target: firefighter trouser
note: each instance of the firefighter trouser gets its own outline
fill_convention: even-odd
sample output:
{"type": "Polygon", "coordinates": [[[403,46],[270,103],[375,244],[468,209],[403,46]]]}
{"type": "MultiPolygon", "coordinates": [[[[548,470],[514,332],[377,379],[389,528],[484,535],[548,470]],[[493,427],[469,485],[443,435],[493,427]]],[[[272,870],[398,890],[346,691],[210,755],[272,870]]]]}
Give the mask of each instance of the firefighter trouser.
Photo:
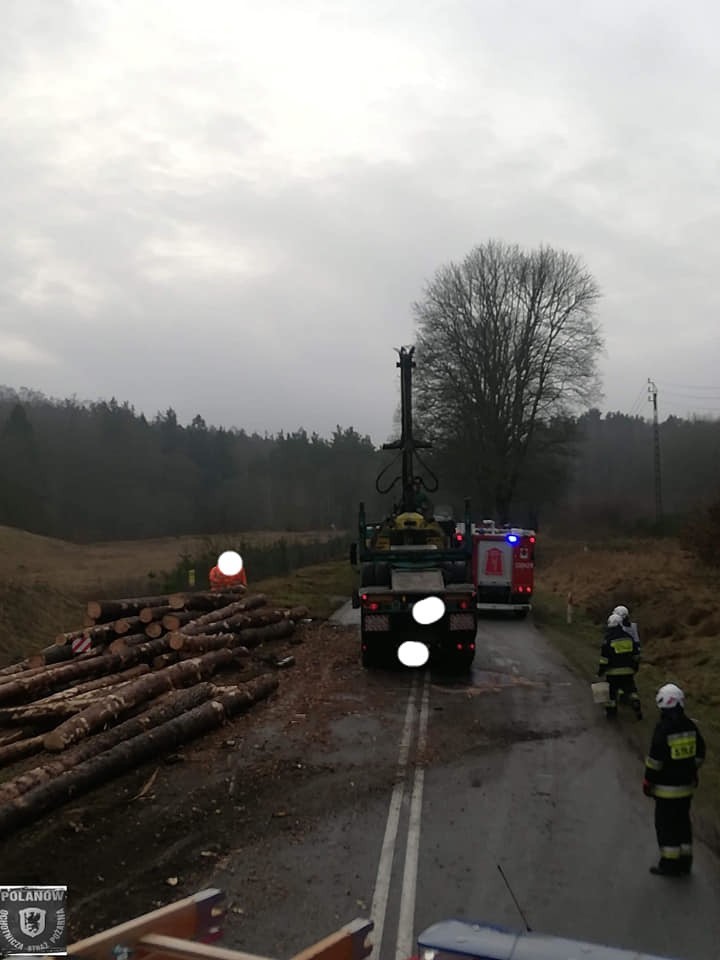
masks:
{"type": "Polygon", "coordinates": [[[688,873],[692,864],[692,830],[690,818],[692,796],[673,799],[655,798],[655,826],[660,855],[659,868],[670,873],[688,873]]]}
{"type": "Polygon", "coordinates": [[[628,674],[624,675],[616,675],[606,676],[609,688],[608,700],[606,704],[606,710],[614,713],[617,709],[618,701],[620,693],[624,693],[629,696],[632,708],[639,715],[641,711],[641,705],[639,695],[637,691],[634,674],[628,674]]]}

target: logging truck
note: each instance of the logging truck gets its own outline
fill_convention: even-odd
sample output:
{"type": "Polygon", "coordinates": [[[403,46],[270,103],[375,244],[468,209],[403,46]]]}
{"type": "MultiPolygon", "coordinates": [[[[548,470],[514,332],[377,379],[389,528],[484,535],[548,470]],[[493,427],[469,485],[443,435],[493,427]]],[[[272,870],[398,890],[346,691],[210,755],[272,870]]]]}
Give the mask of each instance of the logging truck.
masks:
{"type": "Polygon", "coordinates": [[[387,518],[371,525],[367,521],[364,502],[360,504],[358,519],[358,541],[351,546],[350,561],[359,574],[359,585],[353,592],[353,607],[360,608],[361,660],[366,669],[396,658],[403,662],[401,650],[406,641],[425,649],[428,658],[462,672],[469,670],[474,658],[477,623],[476,592],[472,580],[472,545],[469,501],[465,500],[465,532],[458,532],[456,524],[445,515],[439,518],[433,514],[423,490],[433,493],[439,488],[436,476],[421,460],[418,451],[432,446],[414,439],[412,413],[412,376],[414,347],[398,349],[401,378],[401,438],[396,442],[383,444],[383,449],[397,451],[402,471],[389,482],[383,480],[396,461],[382,469],[376,480],[376,492],[385,495],[400,482],[400,497],[387,518]],[[438,602],[443,614],[430,621],[420,621],[418,613],[420,603],[431,598],[438,602]],[[422,475],[415,472],[415,460],[421,465],[422,475]]]}
{"type": "MultiPolygon", "coordinates": [[[[208,889],[67,946],[67,957],[79,960],[267,960],[269,958],[215,945],[222,935],[222,923],[225,913],[223,891],[208,889]]],[[[484,922],[471,923],[459,920],[444,920],[429,927],[418,935],[416,952],[413,957],[398,960],[448,960],[465,957],[469,960],[560,960],[581,955],[586,960],[673,960],[658,956],[536,933],[529,930],[518,931],[484,922]]],[[[323,939],[295,954],[292,960],[363,960],[371,954],[373,947],[371,936],[374,926],[373,921],[360,918],[349,923],[323,939]]]]}

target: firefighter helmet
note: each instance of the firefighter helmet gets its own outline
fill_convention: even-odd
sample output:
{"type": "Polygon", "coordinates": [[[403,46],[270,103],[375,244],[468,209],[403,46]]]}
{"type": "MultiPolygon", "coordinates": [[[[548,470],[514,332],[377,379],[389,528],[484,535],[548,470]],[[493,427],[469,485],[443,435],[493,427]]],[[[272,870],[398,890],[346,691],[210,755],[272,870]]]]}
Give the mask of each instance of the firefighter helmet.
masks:
{"type": "Polygon", "coordinates": [[[685,699],[683,691],[676,685],[671,682],[662,686],[658,691],[656,697],[656,703],[659,709],[664,710],[674,709],[679,706],[683,708],[685,699]]]}
{"type": "Polygon", "coordinates": [[[623,619],[629,617],[629,609],[623,605],[619,605],[614,608],[613,613],[618,615],[623,619]]]}
{"type": "Polygon", "coordinates": [[[607,623],[607,627],[610,628],[617,627],[622,625],[622,618],[616,613],[612,613],[608,618],[607,623]]]}

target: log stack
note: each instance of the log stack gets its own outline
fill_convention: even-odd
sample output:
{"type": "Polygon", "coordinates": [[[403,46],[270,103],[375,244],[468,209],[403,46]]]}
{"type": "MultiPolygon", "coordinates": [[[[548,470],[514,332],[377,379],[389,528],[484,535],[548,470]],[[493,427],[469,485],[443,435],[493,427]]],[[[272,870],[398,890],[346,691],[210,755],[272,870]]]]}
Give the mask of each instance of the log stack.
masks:
{"type": "Polygon", "coordinates": [[[57,634],[56,643],[19,663],[0,669],[0,838],[33,821],[65,801],[145,761],[224,724],[232,717],[278,689],[277,668],[292,662],[281,648],[285,642],[297,643],[296,624],[309,615],[306,608],[279,609],[271,607],[263,594],[249,595],[242,586],[228,593],[199,592],[88,603],[84,629],[57,634]],[[222,672],[231,672],[230,683],[222,683],[222,672]]]}

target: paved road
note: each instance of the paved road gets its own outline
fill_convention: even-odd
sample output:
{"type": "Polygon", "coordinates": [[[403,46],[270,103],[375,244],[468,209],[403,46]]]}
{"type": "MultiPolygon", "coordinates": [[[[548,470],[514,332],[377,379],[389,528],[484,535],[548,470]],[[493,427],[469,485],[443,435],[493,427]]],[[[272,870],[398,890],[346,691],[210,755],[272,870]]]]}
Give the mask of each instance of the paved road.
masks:
{"type": "MultiPolygon", "coordinates": [[[[652,823],[652,802],[641,794],[642,766],[590,701],[588,691],[530,623],[489,620],[481,623],[472,682],[450,683],[422,672],[358,673],[357,686],[348,693],[354,709],[333,726],[331,748],[306,755],[306,763],[332,763],[333,773],[314,778],[293,799],[298,807],[316,810],[315,827],[301,840],[265,861],[268,874],[281,879],[281,904],[274,898],[245,921],[237,946],[268,955],[268,928],[279,930],[273,944],[276,953],[292,953],[352,918],[370,914],[376,925],[374,960],[403,960],[413,953],[416,934],[437,921],[455,917],[523,927],[518,911],[498,869],[500,865],[533,930],[689,960],[709,960],[720,956],[720,862],[709,850],[698,844],[694,876],[676,881],[650,875],[647,868],[657,857],[652,823]],[[378,709],[366,709],[370,693],[378,709]]],[[[229,891],[242,889],[246,874],[242,863],[212,880],[229,891]]],[[[246,869],[256,871],[261,851],[247,850],[246,869]]],[[[358,614],[348,606],[339,612],[338,622],[352,623],[358,614]]]]}

